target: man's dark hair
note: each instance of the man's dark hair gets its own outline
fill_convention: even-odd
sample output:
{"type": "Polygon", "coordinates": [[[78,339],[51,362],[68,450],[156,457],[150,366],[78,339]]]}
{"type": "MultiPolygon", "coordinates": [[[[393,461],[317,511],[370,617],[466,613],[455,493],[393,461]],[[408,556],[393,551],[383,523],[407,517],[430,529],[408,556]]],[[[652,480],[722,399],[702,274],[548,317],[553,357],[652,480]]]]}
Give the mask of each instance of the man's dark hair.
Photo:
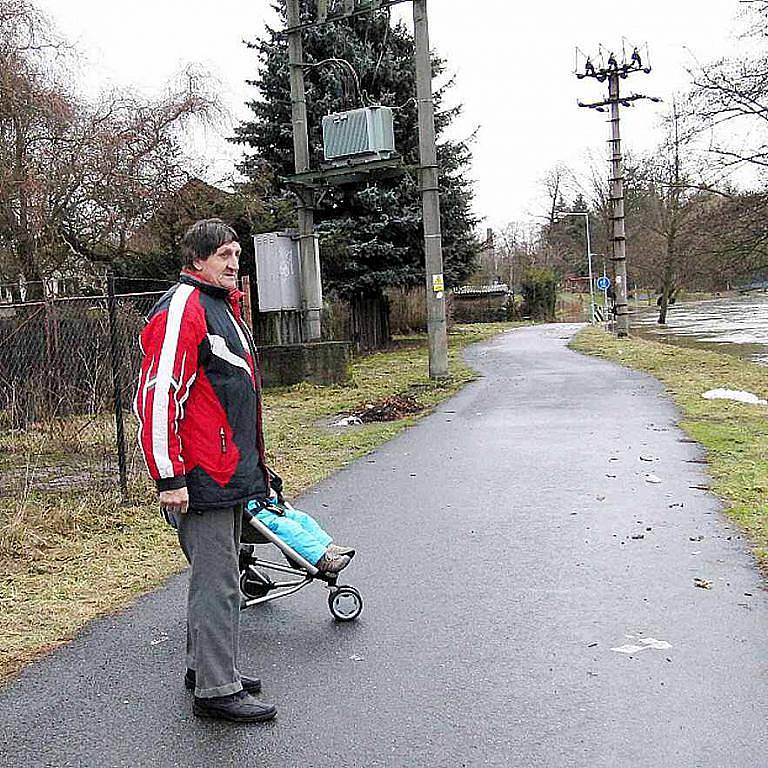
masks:
{"type": "Polygon", "coordinates": [[[238,240],[235,230],[219,218],[199,220],[190,226],[184,234],[181,245],[182,266],[191,267],[195,259],[205,260],[223,245],[238,240]]]}

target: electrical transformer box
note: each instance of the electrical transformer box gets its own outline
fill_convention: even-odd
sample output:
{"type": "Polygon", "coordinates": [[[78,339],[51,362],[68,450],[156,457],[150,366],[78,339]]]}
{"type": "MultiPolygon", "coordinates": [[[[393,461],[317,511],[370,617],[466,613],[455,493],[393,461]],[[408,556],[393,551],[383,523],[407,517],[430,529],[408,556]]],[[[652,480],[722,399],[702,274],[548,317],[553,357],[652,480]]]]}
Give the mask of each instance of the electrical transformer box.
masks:
{"type": "Polygon", "coordinates": [[[337,161],[351,158],[368,159],[388,159],[395,154],[393,119],[393,112],[391,108],[382,106],[373,106],[324,116],[322,122],[324,153],[326,161],[337,161]]]}
{"type": "MultiPolygon", "coordinates": [[[[276,312],[302,309],[302,282],[301,277],[302,267],[297,233],[292,231],[259,234],[254,237],[256,271],[259,312],[276,312]]],[[[313,295],[305,297],[306,309],[321,309],[323,305],[321,287],[318,281],[313,295]]],[[[319,250],[317,236],[314,238],[314,270],[320,275],[319,250]]]]}

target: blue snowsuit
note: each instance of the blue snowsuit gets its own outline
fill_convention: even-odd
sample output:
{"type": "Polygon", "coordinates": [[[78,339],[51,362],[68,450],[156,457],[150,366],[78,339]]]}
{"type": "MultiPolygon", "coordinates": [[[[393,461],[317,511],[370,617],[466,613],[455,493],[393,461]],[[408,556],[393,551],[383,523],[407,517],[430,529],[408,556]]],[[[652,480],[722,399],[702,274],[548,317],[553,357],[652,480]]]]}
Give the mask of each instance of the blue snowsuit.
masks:
{"type": "MultiPolygon", "coordinates": [[[[321,558],[332,541],[332,537],[308,514],[296,509],[279,506],[285,514],[278,514],[267,509],[263,509],[256,514],[256,518],[263,523],[274,533],[306,560],[314,565],[321,558]]],[[[249,511],[254,511],[262,505],[257,501],[252,501],[247,504],[249,511]]]]}

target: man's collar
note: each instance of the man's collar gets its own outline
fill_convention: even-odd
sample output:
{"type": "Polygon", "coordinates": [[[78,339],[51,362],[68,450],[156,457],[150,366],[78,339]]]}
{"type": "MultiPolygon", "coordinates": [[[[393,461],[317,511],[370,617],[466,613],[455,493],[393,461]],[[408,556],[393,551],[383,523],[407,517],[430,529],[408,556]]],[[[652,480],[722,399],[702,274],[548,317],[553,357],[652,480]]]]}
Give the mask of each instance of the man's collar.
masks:
{"type": "MultiPolygon", "coordinates": [[[[181,270],[179,282],[195,287],[208,294],[220,298],[228,298],[233,292],[227,289],[213,284],[201,279],[197,276],[185,270],[181,270]]],[[[233,291],[237,293],[240,291],[233,291]]]]}

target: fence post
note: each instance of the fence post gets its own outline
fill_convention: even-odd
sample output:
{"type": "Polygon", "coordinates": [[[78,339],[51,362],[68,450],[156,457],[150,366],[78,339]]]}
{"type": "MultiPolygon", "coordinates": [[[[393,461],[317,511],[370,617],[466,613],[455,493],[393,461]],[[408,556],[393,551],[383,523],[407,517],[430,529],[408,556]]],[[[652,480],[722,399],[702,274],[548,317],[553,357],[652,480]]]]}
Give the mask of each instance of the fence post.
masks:
{"type": "Polygon", "coordinates": [[[246,275],[241,278],[241,290],[243,294],[243,318],[246,324],[253,334],[254,330],[250,286],[250,277],[246,275]]]}
{"type": "MultiPolygon", "coordinates": [[[[55,340],[56,335],[54,330],[56,306],[46,289],[44,282],[42,299],[44,306],[45,357],[47,365],[47,379],[44,391],[44,402],[39,406],[45,409],[45,419],[52,423],[57,411],[55,399],[61,388],[56,386],[56,379],[59,373],[59,360],[58,350],[55,340]]],[[[34,413],[33,419],[40,418],[41,414],[34,413]]]]}
{"type": "Polygon", "coordinates": [[[122,401],[121,368],[122,357],[118,336],[116,306],[114,288],[114,274],[110,269],[107,279],[107,303],[109,324],[110,352],[113,383],[115,424],[116,428],[119,476],[122,502],[128,502],[127,473],[127,453],[123,420],[122,401]]]}

